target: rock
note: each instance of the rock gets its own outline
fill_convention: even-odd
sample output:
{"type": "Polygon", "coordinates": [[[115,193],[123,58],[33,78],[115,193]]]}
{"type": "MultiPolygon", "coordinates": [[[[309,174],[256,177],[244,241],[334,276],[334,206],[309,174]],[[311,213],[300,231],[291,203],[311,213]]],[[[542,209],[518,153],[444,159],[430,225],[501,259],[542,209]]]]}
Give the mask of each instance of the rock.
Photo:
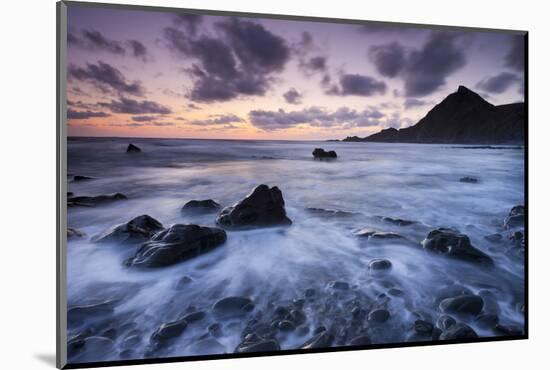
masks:
{"type": "Polygon", "coordinates": [[[125,243],[129,244],[134,243],[141,243],[147,241],[156,233],[164,229],[163,225],[155,219],[147,215],[141,215],[131,220],[126,223],[117,225],[92,238],[92,242],[99,243],[110,243],[114,242],[119,243],[125,243]]]}
{"type": "Polygon", "coordinates": [[[315,296],[316,294],[316,290],[311,288],[308,289],[307,288],[304,294],[305,297],[307,298],[311,298],[315,296]]]}
{"type": "Polygon", "coordinates": [[[231,297],[226,297],[218,301],[213,305],[212,310],[215,315],[221,318],[236,317],[244,315],[254,309],[254,304],[249,298],[237,296],[231,297]]]}
{"type": "Polygon", "coordinates": [[[215,323],[213,324],[209,325],[207,329],[211,336],[218,338],[222,336],[223,332],[222,331],[222,327],[220,323],[215,323]]]}
{"type": "Polygon", "coordinates": [[[368,321],[381,323],[385,322],[389,319],[390,315],[389,311],[385,309],[375,309],[368,313],[368,321]]]}
{"type": "Polygon", "coordinates": [[[331,288],[337,290],[347,290],[349,289],[349,285],[347,282],[339,281],[334,281],[329,284],[330,289],[331,288]]]}
{"type": "Polygon", "coordinates": [[[513,325],[507,325],[497,324],[494,329],[497,334],[508,336],[519,336],[523,335],[523,330],[521,327],[513,325]]]}
{"type": "Polygon", "coordinates": [[[278,341],[275,339],[265,339],[253,334],[248,336],[235,348],[235,353],[263,352],[269,352],[281,350],[278,341]]]}
{"type": "Polygon", "coordinates": [[[86,237],[84,236],[87,235],[83,232],[75,228],[69,227],[67,227],[67,239],[80,238],[86,237]]]}
{"type": "Polygon", "coordinates": [[[525,246],[525,244],[524,233],[520,231],[515,231],[509,238],[514,247],[519,248],[524,248],[525,246]]]}
{"type": "Polygon", "coordinates": [[[130,143],[127,148],[126,152],[129,153],[141,153],[142,151],[139,147],[135,145],[130,143]]]}
{"type": "Polygon", "coordinates": [[[205,213],[215,211],[221,207],[219,203],[211,199],[207,199],[205,200],[192,200],[186,203],[182,208],[182,212],[201,213],[205,213]]]}
{"type": "Polygon", "coordinates": [[[226,350],[224,346],[214,338],[206,338],[198,341],[194,343],[187,347],[187,348],[192,355],[197,355],[218,354],[222,354],[226,352],[226,350]]]}
{"type": "Polygon", "coordinates": [[[335,151],[325,151],[324,149],[320,148],[315,148],[312,154],[315,160],[316,159],[333,159],[337,158],[337,155],[335,151]]]}
{"type": "Polygon", "coordinates": [[[338,218],[351,217],[359,215],[359,213],[355,213],[341,210],[333,209],[329,209],[313,207],[309,207],[305,209],[310,213],[317,216],[322,217],[336,217],[338,218]]]}
{"type": "Polygon", "coordinates": [[[366,238],[370,241],[387,240],[399,240],[408,241],[405,237],[393,232],[386,232],[376,231],[366,228],[360,230],[355,233],[356,236],[366,238]]]}
{"type": "Polygon", "coordinates": [[[107,354],[114,349],[114,343],[111,339],[99,336],[91,336],[81,339],[72,340],[67,343],[68,356],[70,357],[82,352],[89,354],[90,356],[95,355],[99,353],[103,354],[107,354]]]}
{"type": "Polygon", "coordinates": [[[431,231],[421,243],[424,249],[429,251],[465,261],[479,264],[487,266],[494,266],[493,259],[483,252],[471,245],[470,240],[467,235],[459,233],[455,230],[446,228],[439,228],[439,229],[431,231]]]}
{"type": "Polygon", "coordinates": [[[226,232],[222,229],[193,225],[176,224],[158,233],[149,241],[141,245],[134,256],[125,263],[129,266],[152,267],[159,267],[171,265],[197,256],[207,252],[223,244],[227,240],[226,232]]]}
{"type": "Polygon", "coordinates": [[[398,218],[385,217],[381,217],[381,220],[385,222],[387,222],[393,224],[397,226],[408,226],[412,225],[416,223],[415,221],[406,220],[398,218]]]}
{"type": "Polygon", "coordinates": [[[484,302],[482,298],[478,296],[474,295],[462,295],[456,297],[444,299],[439,306],[440,310],[446,313],[471,315],[476,316],[482,311],[484,306],[484,302]]]}
{"type": "Polygon", "coordinates": [[[448,329],[452,326],[456,324],[456,320],[452,317],[447,315],[443,315],[438,318],[438,319],[436,323],[436,326],[443,331],[448,329]]]}
{"type": "Polygon", "coordinates": [[[460,177],[460,182],[467,183],[478,183],[478,179],[474,177],[462,177],[461,179],[460,177]]]}
{"type": "Polygon", "coordinates": [[[495,328],[495,326],[499,323],[499,319],[498,315],[494,314],[482,314],[475,319],[476,324],[480,326],[481,327],[489,329],[490,328],[495,328]]]}
{"type": "Polygon", "coordinates": [[[392,288],[388,290],[388,294],[393,296],[400,297],[404,296],[405,294],[403,290],[396,288],[392,288]]]}
{"type": "Polygon", "coordinates": [[[374,270],[378,271],[383,270],[387,270],[391,269],[392,265],[392,264],[389,260],[385,259],[375,259],[370,261],[368,266],[370,270],[374,270]]]}
{"type": "Polygon", "coordinates": [[[308,349],[325,348],[330,347],[334,340],[334,336],[327,330],[323,330],[307,341],[299,349],[308,349]]]}
{"type": "Polygon", "coordinates": [[[75,195],[74,194],[73,192],[67,192],[66,194],[67,198],[69,198],[75,195]]]}
{"type": "Polygon", "coordinates": [[[175,289],[177,290],[181,290],[183,289],[191,283],[193,282],[193,279],[191,277],[187,276],[183,276],[175,285],[175,289]]]}
{"type": "Polygon", "coordinates": [[[218,217],[216,221],[219,225],[231,228],[254,227],[264,227],[280,225],[289,225],[293,222],[286,216],[285,205],[281,191],[276,187],[269,188],[267,185],[262,184],[253,189],[244,199],[232,206],[224,208],[218,217]]]}
{"type": "Polygon", "coordinates": [[[158,347],[162,346],[166,344],[172,340],[180,336],[186,329],[188,325],[187,321],[184,319],[180,319],[172,322],[164,323],[151,335],[150,339],[151,343],[158,347]]]}
{"type": "Polygon", "coordinates": [[[93,180],[94,178],[86,176],[80,175],[76,175],[74,176],[73,177],[73,181],[76,182],[84,181],[93,180]]]}
{"type": "Polygon", "coordinates": [[[296,328],[296,326],[292,321],[286,320],[282,321],[281,321],[278,326],[279,330],[283,331],[284,332],[294,331],[296,328]]]}
{"type": "Polygon", "coordinates": [[[76,305],[72,305],[68,307],[67,314],[67,321],[71,324],[77,324],[91,317],[96,317],[107,316],[113,313],[116,302],[112,301],[106,301],[104,302],[95,303],[76,305]]]}
{"type": "Polygon", "coordinates": [[[304,323],[306,323],[305,322],[307,318],[303,311],[296,309],[294,309],[290,311],[290,312],[286,317],[285,319],[292,322],[295,326],[298,326],[304,323]]]}
{"type": "Polygon", "coordinates": [[[205,318],[206,317],[206,313],[202,311],[195,311],[197,312],[193,312],[186,315],[182,318],[184,320],[189,324],[199,321],[205,318]]]}
{"type": "Polygon", "coordinates": [[[349,345],[352,346],[362,346],[371,344],[370,338],[367,336],[361,335],[363,336],[357,336],[350,340],[349,345]]]}
{"type": "Polygon", "coordinates": [[[518,205],[513,207],[510,211],[508,216],[505,220],[504,222],[504,226],[507,230],[508,229],[519,227],[523,227],[524,226],[525,216],[525,207],[522,205],[518,205]]]}
{"type": "Polygon", "coordinates": [[[484,236],[485,239],[492,243],[498,243],[502,241],[503,237],[501,234],[496,233],[494,234],[484,236]]]}
{"type": "Polygon", "coordinates": [[[433,324],[427,321],[423,320],[416,320],[414,324],[414,328],[417,333],[423,335],[431,335],[434,328],[433,324]]]}
{"type": "Polygon", "coordinates": [[[126,200],[128,199],[124,194],[120,193],[114,193],[114,194],[94,196],[75,196],[67,198],[67,206],[71,207],[80,206],[90,207],[107,204],[115,201],[126,200]]]}
{"type": "Polygon", "coordinates": [[[477,333],[473,329],[467,325],[463,324],[455,324],[442,332],[439,338],[441,340],[465,339],[473,339],[478,337],[477,333]]]}

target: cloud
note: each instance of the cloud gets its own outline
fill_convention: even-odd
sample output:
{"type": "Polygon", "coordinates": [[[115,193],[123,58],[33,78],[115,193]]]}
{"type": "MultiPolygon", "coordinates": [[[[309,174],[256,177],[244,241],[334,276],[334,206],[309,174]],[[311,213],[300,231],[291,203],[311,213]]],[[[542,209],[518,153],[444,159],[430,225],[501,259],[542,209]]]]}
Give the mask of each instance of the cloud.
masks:
{"type": "Polygon", "coordinates": [[[77,120],[82,119],[86,119],[100,117],[106,117],[110,116],[110,115],[104,112],[96,111],[92,111],[88,110],[84,111],[77,111],[72,109],[68,109],[67,114],[67,118],[77,120]]]}
{"type": "Polygon", "coordinates": [[[478,82],[475,86],[479,89],[489,93],[498,94],[502,93],[514,84],[522,81],[517,75],[512,73],[507,72],[503,72],[499,74],[491,77],[490,77],[478,82]]]}
{"type": "Polygon", "coordinates": [[[231,18],[224,21],[218,22],[215,27],[223,32],[224,38],[214,38],[204,34],[199,37],[191,37],[180,30],[172,27],[163,29],[163,35],[168,47],[178,54],[198,61],[187,71],[195,80],[189,94],[189,98],[194,101],[204,102],[227,101],[243,95],[248,96],[263,96],[268,89],[272,80],[271,74],[282,71],[290,56],[290,51],[284,39],[271,33],[261,25],[250,21],[243,21],[237,18],[231,18]]]}
{"type": "Polygon", "coordinates": [[[299,66],[305,74],[309,76],[317,72],[321,73],[327,71],[327,58],[322,56],[316,56],[310,58],[306,60],[300,59],[299,66]]]}
{"type": "Polygon", "coordinates": [[[199,110],[203,109],[201,107],[196,105],[192,103],[188,103],[187,106],[188,109],[193,110],[199,110]]]}
{"type": "Polygon", "coordinates": [[[343,74],[339,79],[340,86],[334,85],[325,92],[329,95],[337,95],[346,96],[350,95],[363,96],[371,96],[379,94],[385,94],[387,86],[383,81],[378,81],[371,77],[357,74],[343,74]]]}
{"type": "Polygon", "coordinates": [[[511,45],[510,49],[505,57],[505,65],[515,70],[523,72],[524,71],[525,51],[524,37],[515,35],[516,36],[512,36],[511,45]]]}
{"type": "Polygon", "coordinates": [[[155,102],[146,100],[141,101],[120,97],[119,100],[111,100],[111,102],[104,102],[98,103],[98,105],[109,109],[115,113],[132,114],[136,115],[147,114],[168,114],[172,113],[171,109],[165,106],[159,104],[155,102]]]}
{"type": "Polygon", "coordinates": [[[458,37],[457,33],[444,32],[433,32],[421,49],[412,51],[407,59],[407,64],[404,70],[405,90],[405,95],[409,97],[419,97],[428,95],[434,92],[444,85],[448,76],[462,67],[466,64],[466,59],[463,50],[459,49],[456,42],[458,37]]]}
{"type": "Polygon", "coordinates": [[[90,82],[103,91],[113,91],[117,93],[124,93],[137,96],[142,96],[144,93],[141,83],[137,81],[129,82],[119,70],[112,66],[99,60],[97,64],[86,64],[86,67],[79,67],[72,64],[69,65],[68,72],[69,77],[81,81],[86,81],[90,82]]]}
{"type": "Polygon", "coordinates": [[[432,102],[424,100],[413,98],[407,98],[406,100],[405,98],[404,105],[405,109],[409,109],[417,107],[419,107],[427,105],[432,104],[432,102]]]}
{"type": "Polygon", "coordinates": [[[287,103],[292,104],[301,104],[302,94],[301,94],[294,88],[290,88],[288,91],[283,94],[283,96],[287,103]]]}
{"type": "Polygon", "coordinates": [[[134,57],[143,61],[147,61],[151,58],[146,47],[144,44],[137,40],[130,40],[127,42],[134,57]]]}
{"type": "Polygon", "coordinates": [[[141,116],[135,116],[131,117],[132,121],[139,122],[144,122],[153,121],[158,117],[154,116],[150,116],[145,115],[141,116]]]}
{"type": "Polygon", "coordinates": [[[129,54],[138,59],[145,61],[149,60],[150,56],[145,45],[141,42],[137,40],[128,40],[124,42],[113,40],[105,36],[99,31],[87,29],[84,29],[79,32],[69,32],[67,36],[67,41],[68,45],[91,51],[103,51],[115,55],[124,55],[129,54]]]}
{"type": "Polygon", "coordinates": [[[203,16],[199,14],[176,14],[173,19],[173,21],[176,26],[180,26],[184,28],[190,35],[195,35],[197,32],[199,27],[203,20],[203,16]]]}
{"type": "Polygon", "coordinates": [[[406,65],[406,56],[404,47],[396,42],[389,43],[391,44],[372,46],[369,50],[369,57],[374,64],[381,75],[392,78],[398,75],[406,65]]]}
{"type": "Polygon", "coordinates": [[[192,125],[201,126],[227,125],[233,123],[241,123],[245,121],[243,119],[233,114],[228,114],[224,115],[213,115],[209,116],[210,118],[202,120],[196,120],[188,121],[187,123],[192,125]]]}
{"type": "Polygon", "coordinates": [[[286,111],[282,109],[276,111],[256,110],[249,111],[249,121],[256,127],[262,130],[268,131],[272,131],[290,128],[300,125],[307,125],[311,127],[331,127],[335,128],[339,126],[342,128],[374,126],[381,124],[384,114],[376,110],[368,109],[361,111],[342,107],[335,111],[331,112],[325,109],[317,107],[312,107],[297,111],[286,111]]]}

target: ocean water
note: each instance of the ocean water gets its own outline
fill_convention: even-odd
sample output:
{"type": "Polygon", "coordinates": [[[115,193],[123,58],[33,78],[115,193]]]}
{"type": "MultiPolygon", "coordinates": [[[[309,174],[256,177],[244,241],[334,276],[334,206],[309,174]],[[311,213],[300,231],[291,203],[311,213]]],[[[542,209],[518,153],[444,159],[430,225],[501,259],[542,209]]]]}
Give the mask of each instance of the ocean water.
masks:
{"type": "MultiPolygon", "coordinates": [[[[367,334],[373,344],[428,340],[414,333],[414,321],[420,318],[434,323],[441,314],[437,306],[446,291],[465,288],[484,297],[485,312],[497,314],[501,323],[523,327],[524,277],[524,256],[511,251],[503,221],[512,207],[524,203],[524,151],[515,149],[476,149],[447,145],[318,142],[248,141],[154,139],[73,138],[68,141],[68,174],[94,177],[89,181],[74,182],[68,176],[68,188],[76,195],[96,195],[121,192],[129,199],[98,207],[69,207],[67,224],[84,232],[87,236],[68,240],[68,307],[117,299],[114,308],[87,316],[69,318],[69,337],[90,336],[109,339],[92,341],[83,349],[69,349],[69,362],[114,360],[132,358],[182,356],[235,351],[252,320],[269,323],[274,307],[299,305],[307,320],[297,331],[275,334],[281,349],[299,348],[312,336],[316,327],[323,326],[335,333],[334,346],[347,345],[353,335],[367,334]],[[168,226],[181,222],[215,226],[216,214],[183,215],[180,208],[191,199],[216,199],[224,208],[240,200],[260,183],[281,188],[291,226],[227,232],[228,242],[209,253],[169,267],[145,270],[125,267],[122,262],[136,251],[137,246],[92,243],[89,238],[109,228],[146,213],[168,226]],[[497,266],[489,268],[424,252],[419,244],[431,230],[440,227],[453,227],[469,236],[474,246],[491,256],[497,266]],[[204,311],[207,317],[190,325],[171,345],[152,354],[149,338],[160,325],[195,311],[204,311]],[[216,300],[229,296],[247,296],[256,306],[247,316],[219,321],[209,311],[216,300]],[[352,320],[351,307],[366,310],[380,306],[390,311],[390,319],[382,324],[352,320]],[[362,228],[399,233],[411,242],[389,241],[371,244],[353,233],[362,228]],[[367,264],[376,257],[391,260],[392,269],[384,273],[372,273],[367,264]],[[216,321],[222,327],[215,346],[195,345],[209,336],[207,328],[216,321]],[[317,147],[339,153],[335,161],[314,161],[310,152],[317,147]],[[398,226],[380,219],[388,216],[416,222],[410,226],[398,226]],[[483,237],[497,232],[505,236],[502,243],[491,243],[483,237]],[[139,146],[144,152],[136,155],[125,153],[129,141],[139,146]],[[351,289],[341,291],[330,288],[333,281],[347,282],[351,289]],[[174,286],[185,275],[193,281],[178,291],[174,286]],[[307,288],[316,290],[315,298],[300,302],[307,288]],[[479,178],[478,184],[464,183],[458,180],[466,176],[479,178]],[[342,211],[347,213],[311,212],[308,207],[342,211]]],[[[482,336],[500,335],[469,318],[459,318],[482,336]]]]}

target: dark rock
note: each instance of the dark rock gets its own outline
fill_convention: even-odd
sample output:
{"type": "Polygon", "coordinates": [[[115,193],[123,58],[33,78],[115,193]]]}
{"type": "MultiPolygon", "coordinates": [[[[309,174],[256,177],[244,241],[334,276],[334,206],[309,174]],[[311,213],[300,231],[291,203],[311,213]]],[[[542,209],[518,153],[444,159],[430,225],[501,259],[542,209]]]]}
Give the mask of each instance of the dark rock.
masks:
{"type": "Polygon", "coordinates": [[[206,313],[202,311],[195,311],[197,312],[193,312],[186,315],[182,318],[184,320],[189,324],[199,321],[205,318],[206,317],[206,313]]]}
{"type": "Polygon", "coordinates": [[[222,331],[222,327],[220,323],[214,323],[209,326],[207,330],[212,336],[217,338],[221,337],[223,333],[222,331]]]}
{"type": "Polygon", "coordinates": [[[114,344],[113,340],[105,337],[97,336],[91,336],[84,338],[71,341],[68,342],[68,354],[69,356],[77,354],[81,352],[86,352],[92,354],[98,354],[96,353],[106,354],[110,352],[114,349],[114,344]]]}
{"type": "MultiPolygon", "coordinates": [[[[122,342],[121,345],[124,348],[135,348],[141,341],[142,340],[140,335],[134,335],[126,337],[122,342]]],[[[113,339],[115,338],[110,338],[113,339]]]]}
{"type": "Polygon", "coordinates": [[[286,316],[286,320],[291,321],[296,326],[298,326],[304,323],[306,323],[305,322],[307,318],[303,311],[296,309],[294,309],[290,311],[290,313],[286,316]]]}
{"type": "Polygon", "coordinates": [[[456,320],[452,317],[447,315],[443,315],[438,318],[438,319],[436,323],[436,326],[443,331],[448,329],[452,326],[456,324],[456,320]]]}
{"type": "Polygon", "coordinates": [[[205,200],[192,200],[186,203],[182,208],[182,212],[205,213],[215,211],[221,207],[219,203],[211,199],[205,200]]]}
{"type": "Polygon", "coordinates": [[[316,291],[317,290],[309,288],[311,289],[306,289],[305,293],[304,294],[305,297],[307,298],[311,298],[315,296],[316,295],[316,291]]]}
{"type": "Polygon", "coordinates": [[[124,194],[120,193],[114,193],[116,194],[93,196],[72,196],[67,199],[67,206],[70,207],[82,206],[85,207],[90,207],[108,204],[109,203],[122,200],[126,200],[128,199],[124,194]]]}
{"type": "Polygon", "coordinates": [[[86,236],[87,235],[83,232],[75,228],[69,227],[67,227],[67,239],[80,238],[82,238],[86,236]]]}
{"type": "Polygon", "coordinates": [[[134,359],[136,358],[136,354],[134,350],[130,349],[127,349],[120,352],[120,358],[123,359],[134,359]]]}
{"type": "Polygon", "coordinates": [[[212,309],[215,315],[219,317],[225,318],[230,317],[236,317],[244,315],[254,309],[254,305],[252,301],[248,298],[244,297],[235,296],[233,297],[226,297],[218,301],[213,305],[212,309]]]}
{"type": "Polygon", "coordinates": [[[417,333],[423,335],[431,335],[434,328],[433,324],[427,321],[423,320],[416,320],[414,324],[414,328],[417,333]]]}
{"type": "Polygon", "coordinates": [[[143,151],[140,148],[135,145],[130,143],[127,148],[126,152],[129,153],[140,153],[143,151]]]}
{"type": "Polygon", "coordinates": [[[499,319],[498,315],[494,314],[482,314],[475,319],[476,324],[484,328],[493,328],[499,323],[499,319]]]}
{"type": "Polygon", "coordinates": [[[224,208],[216,220],[219,225],[236,228],[243,227],[263,227],[279,225],[289,225],[293,222],[286,216],[285,205],[281,191],[276,187],[269,188],[267,185],[262,184],[253,189],[244,199],[232,206],[224,208]]]}
{"type": "Polygon", "coordinates": [[[363,336],[358,336],[353,338],[349,343],[350,346],[360,346],[367,345],[371,344],[371,341],[369,337],[367,336],[361,335],[363,336]]]}
{"type": "Polygon", "coordinates": [[[396,288],[392,288],[388,290],[388,294],[394,296],[401,297],[405,294],[403,290],[396,288]]]}
{"type": "Polygon", "coordinates": [[[170,341],[180,336],[186,329],[188,325],[187,321],[184,319],[180,319],[172,322],[164,323],[151,335],[150,339],[151,343],[157,346],[162,346],[166,344],[170,341]]]}
{"type": "Polygon", "coordinates": [[[67,198],[69,198],[75,195],[74,194],[73,192],[72,192],[67,192],[67,198]]]}
{"type": "Polygon", "coordinates": [[[204,338],[192,344],[187,348],[192,355],[197,355],[218,354],[222,354],[226,352],[226,350],[224,346],[214,338],[204,338]]]}
{"type": "Polygon", "coordinates": [[[518,336],[523,335],[523,330],[521,327],[513,325],[507,325],[497,324],[494,328],[494,329],[497,334],[508,336],[518,336]]]}
{"type": "Polygon", "coordinates": [[[74,176],[73,177],[73,181],[76,182],[84,181],[93,180],[94,178],[86,176],[80,175],[76,175],[74,176]]]}
{"type": "Polygon", "coordinates": [[[368,265],[370,270],[378,270],[376,271],[383,270],[387,270],[391,269],[392,265],[392,264],[389,260],[385,259],[375,259],[370,261],[368,265]]]}
{"type": "Polygon", "coordinates": [[[207,252],[217,247],[225,242],[227,237],[226,232],[222,229],[193,225],[176,224],[156,234],[150,241],[143,244],[137,251],[134,257],[130,258],[126,263],[130,266],[151,267],[159,267],[171,265],[197,256],[207,252]]]}
{"type": "Polygon", "coordinates": [[[470,240],[467,235],[458,233],[456,230],[445,228],[441,228],[436,230],[431,231],[422,242],[423,248],[429,251],[462,260],[487,266],[494,266],[494,262],[488,255],[471,245],[470,240]]]}
{"type": "Polygon", "coordinates": [[[320,327],[316,327],[313,333],[315,335],[316,335],[327,330],[328,329],[324,326],[318,326],[320,327]]]}
{"type": "Polygon", "coordinates": [[[385,222],[387,222],[393,224],[397,226],[408,226],[412,225],[416,223],[417,222],[413,221],[397,218],[385,217],[381,217],[381,220],[385,222]]]}
{"type": "Polygon", "coordinates": [[[477,333],[470,327],[467,325],[458,323],[452,326],[442,332],[439,338],[441,340],[466,339],[472,339],[478,337],[477,333]]]}
{"type": "Polygon", "coordinates": [[[524,233],[520,231],[516,231],[510,236],[510,240],[514,247],[519,248],[524,248],[525,246],[525,244],[524,233]]]}
{"type": "Polygon", "coordinates": [[[181,290],[183,289],[191,283],[193,282],[193,279],[190,277],[188,276],[184,276],[176,283],[175,288],[177,290],[181,290]]]}
{"type": "Polygon", "coordinates": [[[497,243],[502,241],[503,237],[501,234],[500,234],[497,233],[485,236],[484,237],[485,239],[493,243],[497,243]]]}
{"type": "Polygon", "coordinates": [[[296,328],[296,326],[292,321],[286,320],[282,321],[281,321],[278,326],[279,330],[283,331],[284,332],[294,331],[296,328]]]}
{"type": "Polygon", "coordinates": [[[315,160],[316,159],[333,159],[337,158],[337,155],[335,151],[325,151],[324,149],[320,148],[315,148],[312,154],[315,160]]]}
{"type": "Polygon", "coordinates": [[[524,226],[525,216],[525,207],[522,205],[517,205],[512,208],[509,213],[508,217],[505,219],[504,223],[504,227],[508,229],[519,227],[523,227],[524,226]]]}
{"type": "Polygon", "coordinates": [[[325,348],[330,347],[334,340],[334,336],[327,330],[323,330],[307,341],[299,348],[306,349],[325,348]]]}
{"type": "Polygon", "coordinates": [[[356,236],[361,237],[368,238],[369,241],[386,240],[401,240],[406,241],[407,239],[400,235],[396,233],[392,232],[386,232],[376,231],[369,229],[365,228],[360,230],[355,233],[356,236]]]}
{"type": "Polygon", "coordinates": [[[460,177],[460,182],[467,183],[478,183],[478,179],[473,177],[462,177],[461,179],[460,177]]]}
{"type": "Polygon", "coordinates": [[[316,216],[323,217],[334,217],[341,218],[351,217],[359,215],[360,214],[341,210],[333,209],[329,209],[313,207],[309,207],[305,209],[310,213],[316,216]]]}
{"type": "Polygon", "coordinates": [[[390,313],[388,310],[384,309],[376,309],[369,312],[368,317],[368,321],[375,322],[380,322],[378,323],[386,322],[390,317],[390,313]]]}
{"type": "Polygon", "coordinates": [[[281,319],[285,317],[290,314],[290,310],[288,308],[281,306],[279,306],[275,308],[274,313],[275,317],[281,319]]]}
{"type": "Polygon", "coordinates": [[[91,317],[97,317],[111,315],[114,311],[115,302],[109,301],[104,302],[96,303],[69,306],[67,312],[67,319],[69,323],[79,323],[91,317]]]}
{"type": "Polygon", "coordinates": [[[339,281],[334,281],[329,284],[330,289],[331,288],[337,290],[347,290],[349,289],[349,285],[347,282],[339,281]]]}
{"type": "Polygon", "coordinates": [[[110,243],[114,242],[119,243],[141,243],[147,241],[156,233],[164,229],[163,225],[155,219],[147,215],[141,215],[131,220],[126,223],[117,225],[92,238],[92,242],[99,243],[110,243]]]}
{"type": "Polygon", "coordinates": [[[432,333],[432,340],[436,341],[439,340],[441,335],[443,331],[440,328],[434,327],[432,333]]]}
{"type": "Polygon", "coordinates": [[[251,335],[246,337],[244,341],[239,344],[235,350],[236,353],[262,352],[269,352],[281,350],[278,341],[275,339],[266,339],[253,335],[251,335]]]}
{"type": "Polygon", "coordinates": [[[443,312],[454,314],[478,315],[482,311],[484,306],[484,302],[482,298],[478,296],[474,295],[462,295],[456,297],[444,299],[440,304],[439,307],[443,312]]]}

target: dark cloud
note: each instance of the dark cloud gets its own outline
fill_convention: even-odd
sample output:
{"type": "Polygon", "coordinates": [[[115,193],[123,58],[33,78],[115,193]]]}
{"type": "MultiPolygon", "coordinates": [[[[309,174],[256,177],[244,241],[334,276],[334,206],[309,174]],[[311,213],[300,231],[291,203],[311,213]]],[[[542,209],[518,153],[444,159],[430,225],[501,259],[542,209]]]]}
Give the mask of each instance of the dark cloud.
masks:
{"type": "Polygon", "coordinates": [[[201,23],[203,19],[203,16],[199,14],[176,14],[174,17],[174,23],[176,26],[180,26],[184,28],[191,36],[196,34],[201,23]]]}
{"type": "Polygon", "coordinates": [[[152,101],[145,100],[141,101],[120,97],[119,100],[111,100],[111,102],[106,102],[98,103],[98,105],[109,109],[115,113],[119,113],[139,115],[144,114],[169,114],[173,112],[168,107],[164,106],[152,101]]]}
{"type": "Polygon", "coordinates": [[[259,24],[234,18],[219,22],[215,26],[224,33],[224,38],[214,38],[209,36],[191,37],[178,29],[169,27],[164,29],[163,34],[169,48],[181,55],[198,60],[188,72],[195,78],[194,84],[189,94],[189,98],[195,101],[207,102],[231,100],[241,95],[250,95],[263,96],[268,89],[272,80],[271,74],[281,71],[290,57],[290,52],[284,39],[271,33],[259,24]]]}
{"type": "Polygon", "coordinates": [[[127,42],[134,57],[141,60],[146,61],[150,59],[150,56],[146,47],[144,44],[137,40],[130,40],[127,42]]]}
{"type": "Polygon", "coordinates": [[[407,98],[406,100],[405,98],[404,105],[405,109],[409,109],[417,107],[425,106],[426,105],[431,104],[433,103],[425,100],[424,100],[413,98],[407,98]]]}
{"type": "Polygon", "coordinates": [[[294,88],[290,88],[288,91],[283,94],[283,96],[287,103],[292,104],[301,104],[302,95],[294,88]]]}
{"type": "Polygon", "coordinates": [[[371,96],[379,94],[385,94],[387,86],[383,81],[378,81],[371,77],[357,74],[343,74],[339,79],[340,86],[333,86],[325,92],[330,95],[337,95],[346,96],[350,95],[365,96],[371,96]]]}
{"type": "Polygon", "coordinates": [[[229,114],[225,115],[213,115],[209,118],[204,120],[196,120],[188,121],[189,124],[199,126],[227,125],[233,123],[241,123],[245,121],[243,119],[233,114],[229,114]]]}
{"type": "Polygon", "coordinates": [[[428,95],[437,90],[444,85],[448,76],[462,67],[466,64],[465,52],[457,46],[457,33],[443,32],[433,32],[427,41],[420,50],[415,50],[411,52],[407,59],[407,64],[404,70],[405,90],[405,95],[409,97],[419,97],[428,95]]]}
{"type": "Polygon", "coordinates": [[[119,93],[124,93],[138,96],[142,96],[144,93],[142,86],[138,81],[129,82],[119,70],[112,66],[99,60],[97,64],[86,64],[86,67],[80,67],[73,65],[69,65],[68,72],[68,76],[77,80],[90,82],[95,85],[103,91],[107,91],[110,90],[119,93]]]}
{"type": "Polygon", "coordinates": [[[249,112],[249,120],[257,128],[267,131],[272,131],[294,127],[300,125],[307,125],[313,127],[342,127],[346,128],[353,127],[360,127],[375,126],[381,124],[384,114],[376,110],[366,109],[363,111],[359,111],[343,107],[333,112],[317,107],[313,107],[302,110],[286,112],[283,108],[276,111],[254,110],[249,112]]]}
{"type": "Polygon", "coordinates": [[[319,72],[321,73],[327,71],[327,58],[322,56],[315,56],[305,60],[301,59],[299,63],[299,67],[305,72],[305,74],[309,76],[315,73],[319,72]]]}
{"type": "Polygon", "coordinates": [[[121,43],[117,41],[106,38],[105,36],[98,31],[92,30],[83,30],[81,34],[84,43],[88,45],[90,48],[104,50],[114,54],[125,54],[125,50],[121,43]]]}
{"type": "Polygon", "coordinates": [[[486,92],[495,94],[499,94],[505,91],[511,86],[517,83],[522,81],[517,75],[512,73],[507,72],[503,72],[499,74],[491,77],[490,77],[479,82],[476,85],[477,88],[486,92]]]}
{"type": "Polygon", "coordinates": [[[72,109],[68,109],[67,114],[67,118],[76,120],[79,119],[86,119],[98,117],[106,117],[110,116],[110,115],[104,112],[96,111],[92,111],[88,110],[84,111],[77,111],[72,109]]]}
{"type": "Polygon", "coordinates": [[[512,36],[510,49],[505,57],[505,65],[511,68],[522,72],[524,71],[525,51],[524,36],[512,36]]]}
{"type": "Polygon", "coordinates": [[[372,46],[369,50],[369,56],[380,74],[387,77],[396,77],[406,65],[406,56],[404,47],[396,42],[390,43],[391,44],[372,46]]]}
{"type": "Polygon", "coordinates": [[[150,116],[145,115],[141,116],[135,116],[131,117],[132,121],[139,122],[144,122],[153,121],[158,118],[155,116],[150,116]]]}
{"type": "Polygon", "coordinates": [[[134,57],[143,61],[146,61],[150,59],[150,55],[145,45],[141,42],[137,40],[130,40],[123,42],[110,39],[103,35],[100,31],[84,29],[79,32],[68,32],[67,39],[68,45],[80,48],[85,50],[96,51],[101,50],[116,55],[124,55],[129,54],[134,57]]]}
{"type": "Polygon", "coordinates": [[[188,109],[195,110],[199,110],[203,109],[201,107],[196,105],[192,103],[188,103],[187,106],[188,109]]]}

